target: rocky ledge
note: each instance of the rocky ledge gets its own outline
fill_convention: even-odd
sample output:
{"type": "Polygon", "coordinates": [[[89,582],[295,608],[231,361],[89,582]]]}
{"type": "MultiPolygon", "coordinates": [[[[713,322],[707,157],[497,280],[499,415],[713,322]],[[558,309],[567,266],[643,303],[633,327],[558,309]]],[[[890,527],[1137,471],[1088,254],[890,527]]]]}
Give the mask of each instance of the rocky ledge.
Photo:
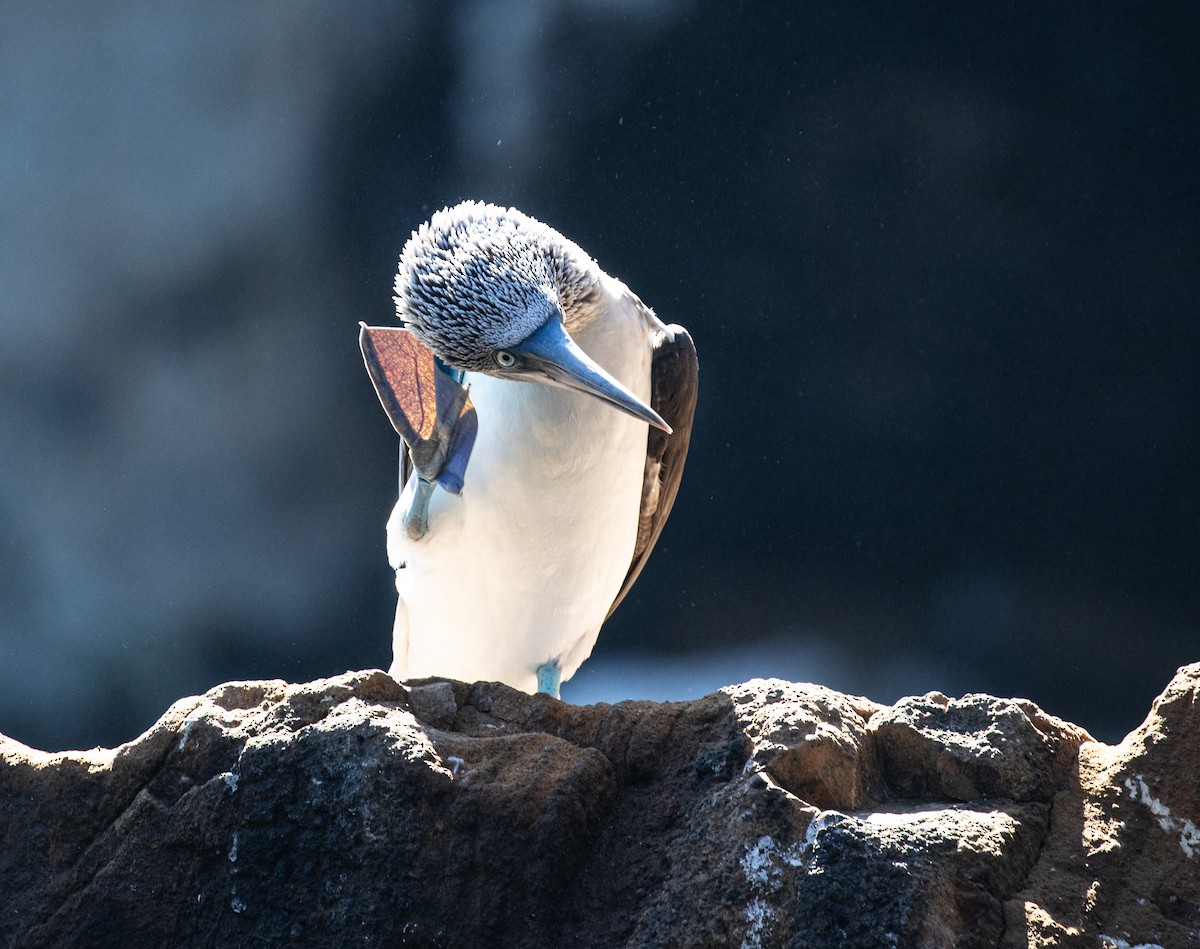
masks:
{"type": "Polygon", "coordinates": [[[0,737],[0,945],[21,947],[210,945],[919,947],[1200,945],[1200,663],[1180,670],[1139,728],[1118,746],[1104,745],[1025,700],[930,694],[886,706],[812,685],[757,679],[690,702],[573,706],[496,684],[426,681],[403,686],[376,670],[293,686],[280,681],[231,683],[175,704],[148,733],[118,749],[47,754],[0,737]]]}

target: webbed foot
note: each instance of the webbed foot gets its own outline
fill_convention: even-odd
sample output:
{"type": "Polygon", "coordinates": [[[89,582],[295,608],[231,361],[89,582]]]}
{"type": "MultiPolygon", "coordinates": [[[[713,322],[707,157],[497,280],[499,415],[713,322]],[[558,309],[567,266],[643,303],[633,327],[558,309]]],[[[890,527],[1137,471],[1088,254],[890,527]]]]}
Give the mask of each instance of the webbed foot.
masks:
{"type": "Polygon", "coordinates": [[[551,696],[560,699],[561,670],[555,662],[547,662],[537,668],[537,691],[551,696]]]}

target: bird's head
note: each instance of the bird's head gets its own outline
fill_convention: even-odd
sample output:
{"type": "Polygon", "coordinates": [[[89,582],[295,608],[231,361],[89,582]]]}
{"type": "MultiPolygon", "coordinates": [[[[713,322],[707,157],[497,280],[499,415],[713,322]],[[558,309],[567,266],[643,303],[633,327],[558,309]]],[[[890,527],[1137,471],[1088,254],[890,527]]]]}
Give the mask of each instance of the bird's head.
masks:
{"type": "Polygon", "coordinates": [[[394,293],[398,316],[441,360],[454,368],[511,380],[549,384],[585,392],[657,427],[670,431],[660,416],[587,355],[570,336],[565,325],[567,310],[582,306],[598,292],[599,273],[593,261],[561,234],[518,211],[475,202],[467,202],[439,212],[412,234],[401,255],[394,293]]]}

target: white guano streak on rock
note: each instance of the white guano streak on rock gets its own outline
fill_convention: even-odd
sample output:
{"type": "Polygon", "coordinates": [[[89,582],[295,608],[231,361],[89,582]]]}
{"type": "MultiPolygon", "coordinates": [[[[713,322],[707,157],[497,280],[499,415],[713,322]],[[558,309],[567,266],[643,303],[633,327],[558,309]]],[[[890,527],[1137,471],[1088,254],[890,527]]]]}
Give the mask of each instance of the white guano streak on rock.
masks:
{"type": "Polygon", "coordinates": [[[743,912],[743,917],[748,925],[747,933],[741,944],[741,949],[761,949],[764,937],[769,936],[775,925],[775,914],[773,909],[762,897],[779,888],[779,871],[775,864],[774,855],[778,853],[778,847],[770,836],[762,836],[756,843],[748,847],[741,860],[741,867],[754,896],[743,912]]]}
{"type": "Polygon", "coordinates": [[[201,704],[194,709],[187,715],[182,724],[180,731],[180,736],[175,750],[180,752],[184,750],[187,744],[192,729],[199,720],[203,718],[210,710],[205,704],[201,704]]]}
{"type": "MultiPolygon", "coordinates": [[[[806,831],[806,836],[801,848],[801,854],[806,855],[811,851],[816,842],[817,836],[821,830],[828,826],[848,820],[848,816],[837,810],[825,810],[817,814],[810,823],[806,831]]],[[[797,862],[791,865],[799,865],[797,862]]]]}
{"type": "Polygon", "coordinates": [[[779,851],[772,837],[762,836],[757,843],[749,847],[741,862],[743,872],[752,888],[766,888],[770,890],[778,889],[778,882],[772,880],[772,875],[777,877],[778,871],[774,865],[773,855],[779,851]]]}
{"type": "Polygon", "coordinates": [[[1137,774],[1123,782],[1133,800],[1144,803],[1156,818],[1161,828],[1168,833],[1179,832],[1179,845],[1189,859],[1195,858],[1197,848],[1200,848],[1200,828],[1191,820],[1174,817],[1168,807],[1160,800],[1152,795],[1142,775],[1137,774]]]}
{"type": "Polygon", "coordinates": [[[764,835],[754,844],[748,847],[740,862],[742,870],[754,896],[743,912],[743,916],[749,927],[746,935],[741,944],[742,949],[762,949],[764,937],[769,937],[775,923],[775,910],[764,897],[777,892],[782,886],[783,865],[797,867],[803,864],[802,848],[793,846],[783,849],[769,836],[764,835]]]}
{"type": "Polygon", "coordinates": [[[774,910],[760,896],[755,896],[747,906],[743,915],[749,925],[749,929],[741,944],[741,949],[763,949],[763,937],[769,935],[774,926],[775,918],[774,910]]]}

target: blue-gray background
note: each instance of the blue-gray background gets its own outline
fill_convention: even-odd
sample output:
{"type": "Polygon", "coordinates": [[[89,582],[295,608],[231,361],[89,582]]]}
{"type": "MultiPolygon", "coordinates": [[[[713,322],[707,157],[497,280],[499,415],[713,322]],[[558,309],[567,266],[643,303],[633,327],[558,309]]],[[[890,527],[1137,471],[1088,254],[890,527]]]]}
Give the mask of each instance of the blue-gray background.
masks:
{"type": "Polygon", "coordinates": [[[409,231],[440,206],[469,196],[517,205],[574,238],[667,318],[690,327],[702,357],[702,396],[693,451],[675,514],[640,581],[565,698],[682,697],[756,674],[811,680],[885,700],[930,689],[1025,695],[1111,740],[1135,725],[1177,665],[1198,658],[1198,171],[1197,9],[1191,4],[732,4],[725,0],[475,0],[338,4],[217,0],[189,10],[148,0],[53,4],[0,2],[0,731],[47,749],[123,741],[149,725],[171,700],[233,677],[303,678],[388,663],[393,595],[382,531],[395,488],[395,441],[359,362],[356,322],[389,322],[393,264],[409,231]]]}

